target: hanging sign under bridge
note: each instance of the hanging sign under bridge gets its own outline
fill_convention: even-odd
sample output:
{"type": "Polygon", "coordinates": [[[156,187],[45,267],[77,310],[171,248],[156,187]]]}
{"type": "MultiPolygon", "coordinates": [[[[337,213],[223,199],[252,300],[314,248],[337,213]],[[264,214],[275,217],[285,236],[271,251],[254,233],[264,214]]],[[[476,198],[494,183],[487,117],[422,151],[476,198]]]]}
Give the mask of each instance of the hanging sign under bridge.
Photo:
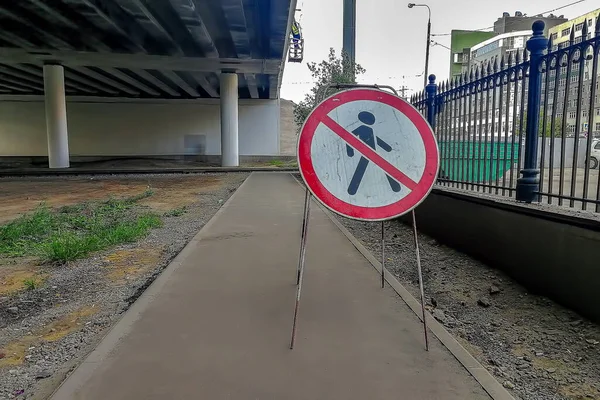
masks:
{"type": "Polygon", "coordinates": [[[298,159],[300,172],[308,188],[319,201],[334,212],[352,219],[375,221],[392,219],[413,210],[429,194],[437,177],[439,162],[438,147],[432,130],[426,120],[412,105],[400,98],[380,90],[360,88],[339,92],[320,103],[308,117],[301,131],[298,144],[298,159]]]}

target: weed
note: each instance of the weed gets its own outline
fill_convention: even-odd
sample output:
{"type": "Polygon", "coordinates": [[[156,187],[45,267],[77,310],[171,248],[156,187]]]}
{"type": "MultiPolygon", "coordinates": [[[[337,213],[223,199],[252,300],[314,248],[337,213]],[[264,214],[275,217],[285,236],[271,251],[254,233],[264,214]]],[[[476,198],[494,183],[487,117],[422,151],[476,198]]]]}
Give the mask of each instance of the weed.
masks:
{"type": "Polygon", "coordinates": [[[11,256],[36,255],[50,262],[63,262],[85,257],[92,252],[118,244],[132,242],[148,234],[151,229],[162,225],[159,216],[149,213],[140,215],[135,206],[135,202],[153,195],[149,188],[144,194],[124,199],[112,199],[98,203],[82,203],[77,205],[64,207],[54,212],[43,206],[37,209],[30,215],[25,215],[0,228],[0,254],[11,256]]]}
{"type": "Polygon", "coordinates": [[[268,164],[275,167],[283,167],[285,164],[285,162],[281,160],[274,159],[269,161],[268,164]]]}
{"type": "Polygon", "coordinates": [[[38,281],[34,278],[27,278],[29,279],[25,279],[23,282],[27,290],[34,290],[39,287],[38,281]]]}
{"type": "Polygon", "coordinates": [[[186,213],[187,211],[185,206],[181,206],[183,207],[176,208],[165,213],[164,216],[167,217],[178,217],[186,213]]]}

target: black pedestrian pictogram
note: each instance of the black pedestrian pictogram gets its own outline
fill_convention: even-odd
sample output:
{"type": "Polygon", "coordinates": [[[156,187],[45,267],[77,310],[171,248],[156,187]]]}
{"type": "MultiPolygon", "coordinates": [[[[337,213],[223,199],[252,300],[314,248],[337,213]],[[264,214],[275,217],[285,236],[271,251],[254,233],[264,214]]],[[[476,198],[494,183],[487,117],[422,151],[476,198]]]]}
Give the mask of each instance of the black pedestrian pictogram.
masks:
{"type": "MultiPolygon", "coordinates": [[[[373,129],[369,125],[373,125],[376,120],[375,116],[371,113],[366,111],[362,111],[358,115],[359,122],[365,123],[351,132],[367,145],[376,151],[377,149],[377,145],[387,152],[391,151],[392,147],[383,140],[375,135],[373,129]]],[[[370,160],[365,157],[361,156],[348,188],[348,193],[354,196],[357,192],[370,160]]],[[[398,192],[401,190],[401,186],[398,182],[388,175],[386,174],[390,187],[394,192],[398,192]]],[[[348,157],[354,157],[354,149],[346,144],[348,157]]]]}

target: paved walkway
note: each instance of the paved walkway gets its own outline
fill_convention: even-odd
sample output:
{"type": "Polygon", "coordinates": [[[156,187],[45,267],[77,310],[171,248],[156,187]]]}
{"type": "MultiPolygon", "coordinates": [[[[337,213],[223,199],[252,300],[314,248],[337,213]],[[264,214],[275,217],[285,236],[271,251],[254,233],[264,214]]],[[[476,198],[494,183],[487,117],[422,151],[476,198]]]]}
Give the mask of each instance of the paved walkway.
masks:
{"type": "Polygon", "coordinates": [[[320,209],[314,204],[309,229],[306,270],[296,346],[293,351],[288,350],[295,294],[295,279],[304,195],[301,187],[287,174],[254,173],[212,220],[135,304],[101,344],[54,395],[53,400],[77,399],[146,400],[150,399],[331,400],[400,399],[405,400],[476,400],[489,398],[477,383],[433,336],[430,353],[423,350],[422,326],[417,318],[390,288],[380,289],[378,274],[320,209]]]}

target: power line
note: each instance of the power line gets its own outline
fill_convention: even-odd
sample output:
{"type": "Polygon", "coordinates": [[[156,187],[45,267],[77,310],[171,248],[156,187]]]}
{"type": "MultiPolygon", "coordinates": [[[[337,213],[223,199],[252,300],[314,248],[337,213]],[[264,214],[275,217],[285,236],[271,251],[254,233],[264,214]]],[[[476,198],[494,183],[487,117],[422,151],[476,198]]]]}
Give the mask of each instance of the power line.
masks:
{"type": "MultiPolygon", "coordinates": [[[[541,15],[550,13],[572,6],[586,1],[588,0],[578,0],[568,4],[549,10],[534,14],[535,15],[541,15]]],[[[495,26],[490,26],[490,27],[475,29],[472,31],[482,31],[495,28],[493,27],[495,26]]],[[[450,33],[444,33],[440,34],[433,34],[430,36],[448,36],[452,34],[450,33]]]]}

